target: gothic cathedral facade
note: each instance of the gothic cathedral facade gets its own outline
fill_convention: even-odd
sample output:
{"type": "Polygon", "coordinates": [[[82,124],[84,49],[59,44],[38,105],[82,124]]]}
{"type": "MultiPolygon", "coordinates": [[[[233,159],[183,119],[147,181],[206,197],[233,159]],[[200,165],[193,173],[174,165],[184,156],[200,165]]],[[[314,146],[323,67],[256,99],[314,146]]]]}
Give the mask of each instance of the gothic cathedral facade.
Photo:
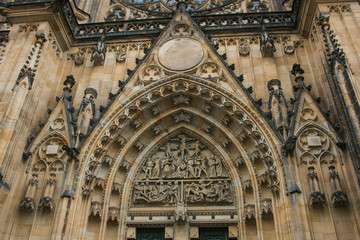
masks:
{"type": "Polygon", "coordinates": [[[360,239],[360,6],[356,0],[74,0],[1,0],[0,8],[0,239],[64,240],[193,240],[352,239],[360,239]]]}

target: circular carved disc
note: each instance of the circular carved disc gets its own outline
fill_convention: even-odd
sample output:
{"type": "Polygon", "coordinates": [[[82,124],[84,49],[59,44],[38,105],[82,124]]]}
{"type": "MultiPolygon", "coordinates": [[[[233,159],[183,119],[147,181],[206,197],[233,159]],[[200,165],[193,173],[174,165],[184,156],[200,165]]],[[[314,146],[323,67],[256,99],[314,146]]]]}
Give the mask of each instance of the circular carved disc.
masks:
{"type": "Polygon", "coordinates": [[[195,40],[187,38],[176,38],[178,39],[173,39],[167,42],[160,48],[159,55],[159,60],[162,65],[167,68],[171,70],[180,71],[186,70],[196,66],[196,65],[200,63],[203,58],[204,54],[203,47],[202,49],[201,43],[195,40]]]}

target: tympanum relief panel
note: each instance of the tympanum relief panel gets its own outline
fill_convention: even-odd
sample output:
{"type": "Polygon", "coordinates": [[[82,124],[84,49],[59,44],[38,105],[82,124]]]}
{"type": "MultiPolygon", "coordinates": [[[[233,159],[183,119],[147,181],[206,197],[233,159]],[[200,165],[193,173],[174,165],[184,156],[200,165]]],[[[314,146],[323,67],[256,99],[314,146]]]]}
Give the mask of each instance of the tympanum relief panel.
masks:
{"type": "Polygon", "coordinates": [[[172,205],[181,202],[185,202],[188,204],[207,203],[226,204],[232,204],[234,200],[233,191],[233,187],[223,163],[223,159],[217,154],[213,152],[211,148],[195,137],[191,137],[184,134],[179,134],[156,148],[150,155],[146,157],[138,173],[133,192],[132,199],[133,205],[140,205],[152,203],[164,205],[172,205]]]}

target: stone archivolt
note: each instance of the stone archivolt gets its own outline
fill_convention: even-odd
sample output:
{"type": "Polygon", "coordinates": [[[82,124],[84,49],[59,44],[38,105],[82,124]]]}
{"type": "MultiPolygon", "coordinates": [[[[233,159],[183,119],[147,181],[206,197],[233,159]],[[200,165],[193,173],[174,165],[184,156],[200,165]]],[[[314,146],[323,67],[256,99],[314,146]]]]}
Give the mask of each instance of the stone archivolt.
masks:
{"type": "MultiPolygon", "coordinates": [[[[282,176],[281,167],[275,159],[277,155],[270,147],[269,139],[262,127],[257,125],[255,116],[250,117],[251,111],[244,102],[233,101],[230,94],[212,82],[198,78],[174,76],[165,80],[161,79],[144,87],[136,97],[130,96],[120,109],[113,108],[105,118],[111,117],[107,124],[93,133],[96,138],[87,153],[91,154],[91,162],[85,168],[94,172],[88,174],[92,180],[78,179],[88,194],[84,196],[90,209],[96,206],[96,217],[101,216],[102,221],[116,221],[124,228],[124,218],[140,210],[140,216],[174,216],[174,221],[191,221],[190,213],[196,209],[197,214],[210,217],[208,206],[215,206],[214,210],[222,214],[224,208],[236,215],[245,210],[236,207],[253,203],[254,212],[249,217],[257,222],[260,217],[260,201],[255,199],[255,194],[261,194],[267,199],[277,198],[282,189],[280,185],[282,176]],[[105,181],[105,187],[95,186],[95,180],[100,174],[105,181]],[[238,179],[245,179],[248,187],[246,195],[242,189],[242,182],[238,179]],[[104,164],[105,155],[111,156],[115,160],[108,164],[104,164]],[[186,120],[176,121],[181,114],[189,116],[186,120]],[[112,191],[113,184],[121,185],[121,190],[112,191]],[[243,159],[235,168],[235,161],[240,155],[243,159]],[[206,125],[210,126],[207,132],[201,130],[206,125]],[[100,162],[94,171],[93,163],[100,162]],[[167,208],[162,213],[156,210],[162,208],[167,208]],[[117,152],[109,152],[116,146],[117,152]],[[201,171],[201,159],[205,165],[201,171]],[[121,166],[126,162],[126,170],[121,166]],[[234,199],[243,199],[240,203],[234,199]],[[274,185],[277,191],[273,192],[274,185]],[[226,138],[227,144],[222,140],[226,138]],[[233,169],[230,173],[227,169],[233,169]],[[117,177],[120,171],[122,175],[117,177]],[[142,148],[138,147],[141,142],[142,148]]],[[[266,206],[272,209],[275,200],[270,200],[266,206]]],[[[79,169],[83,169],[86,163],[81,159],[79,169]]],[[[139,221],[135,216],[134,224],[139,221]]]]}

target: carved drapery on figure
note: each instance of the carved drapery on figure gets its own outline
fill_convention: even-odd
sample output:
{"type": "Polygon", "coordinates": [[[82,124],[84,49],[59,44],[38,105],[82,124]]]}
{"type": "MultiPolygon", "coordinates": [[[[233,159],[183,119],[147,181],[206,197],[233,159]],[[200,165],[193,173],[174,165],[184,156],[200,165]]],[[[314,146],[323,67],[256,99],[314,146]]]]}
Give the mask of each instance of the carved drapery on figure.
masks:
{"type": "Polygon", "coordinates": [[[175,137],[170,139],[149,156],[145,160],[141,167],[133,192],[133,204],[139,204],[150,203],[173,204],[180,202],[195,203],[205,202],[229,204],[233,202],[233,196],[232,185],[227,173],[219,156],[210,151],[210,149],[198,139],[182,134],[180,134],[175,137]]]}

